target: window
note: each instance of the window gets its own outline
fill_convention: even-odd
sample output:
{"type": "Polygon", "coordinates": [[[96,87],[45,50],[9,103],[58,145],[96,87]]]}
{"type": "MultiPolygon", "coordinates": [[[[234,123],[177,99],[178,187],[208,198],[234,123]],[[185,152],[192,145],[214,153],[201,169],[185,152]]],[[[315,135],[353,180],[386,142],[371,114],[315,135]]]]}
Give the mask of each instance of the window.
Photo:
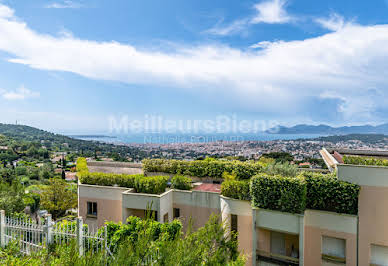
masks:
{"type": "Polygon", "coordinates": [[[180,217],[180,209],[178,208],[174,208],[173,211],[173,218],[175,219],[180,217]]]}
{"type": "Polygon", "coordinates": [[[388,247],[384,246],[376,245],[372,244],[371,247],[371,259],[370,263],[374,265],[387,265],[388,257],[388,247]]]}
{"type": "Polygon", "coordinates": [[[345,254],[346,246],[346,240],[344,239],[337,238],[325,236],[323,236],[322,239],[322,258],[324,262],[328,262],[345,263],[346,261],[346,252],[345,254]]]}
{"type": "Polygon", "coordinates": [[[233,214],[231,216],[231,231],[237,233],[238,231],[238,216],[233,214]]]}
{"type": "Polygon", "coordinates": [[[95,202],[87,202],[87,215],[93,216],[97,216],[97,203],[95,202]]]}

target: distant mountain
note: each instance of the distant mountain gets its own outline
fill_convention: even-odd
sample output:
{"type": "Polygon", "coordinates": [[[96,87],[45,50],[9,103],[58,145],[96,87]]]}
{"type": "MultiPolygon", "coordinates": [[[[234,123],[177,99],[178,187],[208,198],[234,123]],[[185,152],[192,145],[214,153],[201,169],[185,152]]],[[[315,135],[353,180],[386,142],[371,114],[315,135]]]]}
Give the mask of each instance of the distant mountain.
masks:
{"type": "Polygon", "coordinates": [[[388,134],[388,123],[387,123],[376,126],[369,125],[357,126],[353,126],[333,127],[326,125],[320,124],[322,125],[310,125],[302,124],[291,127],[287,127],[281,126],[272,128],[266,131],[266,133],[275,134],[311,134],[332,135],[355,134],[388,134]]]}

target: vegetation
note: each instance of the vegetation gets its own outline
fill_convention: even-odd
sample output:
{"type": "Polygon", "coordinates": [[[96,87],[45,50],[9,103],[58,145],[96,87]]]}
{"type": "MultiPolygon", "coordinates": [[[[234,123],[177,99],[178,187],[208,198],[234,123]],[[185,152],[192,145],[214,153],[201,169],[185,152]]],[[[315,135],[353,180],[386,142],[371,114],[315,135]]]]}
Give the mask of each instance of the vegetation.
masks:
{"type": "Polygon", "coordinates": [[[246,200],[250,201],[251,199],[250,189],[250,185],[249,181],[245,180],[225,180],[221,185],[221,194],[224,196],[236,199],[242,200],[246,200]]]}
{"type": "Polygon", "coordinates": [[[290,162],[294,160],[294,158],[290,153],[286,152],[271,152],[269,153],[264,154],[261,156],[266,158],[270,158],[274,159],[277,163],[283,163],[290,162]]]}
{"type": "Polygon", "coordinates": [[[53,178],[49,180],[49,185],[43,189],[40,198],[40,202],[42,207],[52,214],[53,219],[56,219],[61,216],[65,215],[67,210],[77,207],[77,194],[76,189],[72,189],[72,185],[68,184],[62,179],[53,178]]]}
{"type": "Polygon", "coordinates": [[[199,177],[221,178],[224,172],[234,173],[238,179],[248,179],[252,176],[260,172],[261,168],[261,164],[250,161],[245,162],[237,161],[220,160],[209,158],[203,160],[189,161],[177,160],[155,159],[147,159],[143,160],[143,168],[145,172],[160,172],[174,174],[178,174],[199,177]]]}
{"type": "Polygon", "coordinates": [[[386,159],[382,159],[370,157],[356,156],[348,156],[344,155],[343,158],[343,160],[345,164],[362,165],[367,165],[384,166],[388,166],[388,160],[386,159]]]}
{"type": "Polygon", "coordinates": [[[272,176],[261,174],[260,175],[253,177],[251,181],[251,188],[252,204],[257,207],[262,208],[293,213],[301,213],[304,211],[306,204],[306,186],[303,179],[278,176],[272,176]]]}
{"type": "Polygon", "coordinates": [[[135,180],[135,185],[134,187],[137,193],[158,194],[164,193],[167,187],[167,182],[170,178],[167,176],[152,176],[146,177],[142,176],[138,176],[135,180]]]}
{"type": "Polygon", "coordinates": [[[171,188],[183,190],[190,190],[192,187],[192,179],[184,176],[179,175],[175,175],[171,180],[171,188]]]}
{"type": "Polygon", "coordinates": [[[360,188],[358,185],[342,181],[332,177],[323,176],[315,173],[309,173],[307,172],[302,174],[304,175],[307,187],[307,199],[306,204],[308,209],[313,209],[329,211],[340,213],[352,214],[356,215],[358,212],[358,199],[360,188]]]}
{"type": "Polygon", "coordinates": [[[189,229],[185,235],[181,230],[181,225],[179,221],[174,221],[168,224],[163,224],[150,220],[141,220],[135,217],[129,217],[127,225],[111,223],[108,223],[108,238],[112,241],[114,256],[105,256],[104,252],[101,252],[93,254],[89,252],[83,256],[79,256],[75,242],[71,242],[70,245],[62,245],[54,246],[53,249],[43,249],[43,251],[27,255],[21,254],[17,245],[13,244],[0,251],[0,259],[4,265],[61,265],[65,266],[80,265],[172,265],[239,265],[243,266],[245,263],[244,258],[238,252],[236,238],[228,236],[223,225],[219,221],[218,216],[212,216],[205,226],[194,232],[189,229]]]}

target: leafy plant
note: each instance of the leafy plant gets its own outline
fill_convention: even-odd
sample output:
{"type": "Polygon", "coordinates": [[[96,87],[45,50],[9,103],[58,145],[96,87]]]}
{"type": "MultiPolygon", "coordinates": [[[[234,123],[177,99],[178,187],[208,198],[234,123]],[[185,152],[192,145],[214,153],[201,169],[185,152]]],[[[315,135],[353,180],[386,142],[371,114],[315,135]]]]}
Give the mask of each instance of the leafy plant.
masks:
{"type": "Polygon", "coordinates": [[[243,180],[236,180],[230,179],[232,180],[225,180],[221,185],[221,194],[224,196],[236,199],[242,200],[246,200],[250,201],[251,199],[250,189],[250,185],[249,181],[243,180]]]}
{"type": "Polygon", "coordinates": [[[170,178],[166,176],[151,176],[149,177],[139,176],[135,178],[135,183],[134,187],[137,193],[159,194],[165,192],[167,186],[167,182],[170,178]]]}
{"type": "Polygon", "coordinates": [[[192,179],[181,175],[175,175],[171,180],[171,188],[183,190],[190,190],[192,187],[192,179]]]}
{"type": "Polygon", "coordinates": [[[251,181],[252,204],[257,207],[262,208],[293,213],[301,213],[304,211],[306,204],[306,193],[307,195],[306,185],[303,179],[278,176],[273,176],[262,174],[252,178],[251,181]]]}
{"type": "Polygon", "coordinates": [[[345,164],[360,165],[367,165],[384,166],[388,166],[388,160],[386,159],[380,159],[371,157],[355,156],[350,156],[344,155],[343,158],[343,160],[345,164]]]}

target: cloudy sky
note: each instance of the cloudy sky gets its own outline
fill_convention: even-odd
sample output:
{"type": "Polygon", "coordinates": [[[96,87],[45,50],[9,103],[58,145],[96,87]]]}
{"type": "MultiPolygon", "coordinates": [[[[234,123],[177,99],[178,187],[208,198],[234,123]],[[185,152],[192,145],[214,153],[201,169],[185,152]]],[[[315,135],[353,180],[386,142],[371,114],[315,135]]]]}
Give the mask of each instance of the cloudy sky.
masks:
{"type": "Polygon", "coordinates": [[[167,119],[211,119],[218,115],[233,115],[241,119],[273,121],[286,125],[303,123],[341,125],[388,122],[388,1],[336,0],[325,1],[297,0],[232,1],[218,0],[154,0],[78,1],[74,0],[42,1],[0,0],[0,122],[13,123],[17,120],[21,123],[59,132],[102,132],[107,129],[109,117],[127,116],[132,119],[141,119],[146,115],[160,115],[167,119]]]}

